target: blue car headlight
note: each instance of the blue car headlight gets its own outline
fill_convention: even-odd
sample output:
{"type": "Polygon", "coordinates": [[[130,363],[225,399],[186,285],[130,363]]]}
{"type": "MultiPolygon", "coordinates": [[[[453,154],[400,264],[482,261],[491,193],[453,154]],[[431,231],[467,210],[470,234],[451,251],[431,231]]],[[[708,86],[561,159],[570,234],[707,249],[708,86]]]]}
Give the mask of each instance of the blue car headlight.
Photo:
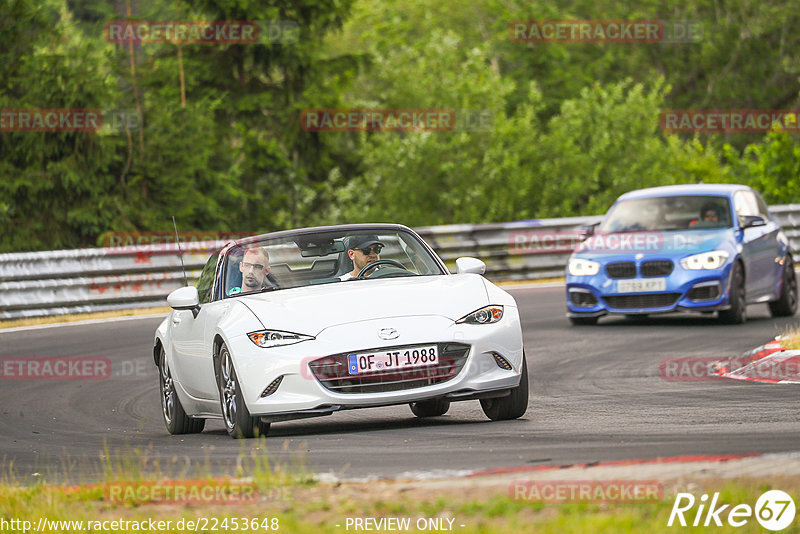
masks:
{"type": "Polygon", "coordinates": [[[693,255],[683,258],[680,262],[682,267],[688,270],[713,270],[721,268],[729,257],[730,255],[727,251],[721,250],[716,250],[714,251],[693,255]]]}
{"type": "Polygon", "coordinates": [[[597,274],[600,269],[600,263],[589,260],[577,258],[570,258],[568,265],[568,273],[574,276],[592,276],[597,274]]]}

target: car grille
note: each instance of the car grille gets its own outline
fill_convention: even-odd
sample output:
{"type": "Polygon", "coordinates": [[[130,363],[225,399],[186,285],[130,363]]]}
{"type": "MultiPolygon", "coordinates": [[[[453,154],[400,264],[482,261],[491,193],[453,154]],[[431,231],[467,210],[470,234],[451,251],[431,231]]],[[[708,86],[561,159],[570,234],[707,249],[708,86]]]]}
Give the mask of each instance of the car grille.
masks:
{"type": "Polygon", "coordinates": [[[652,293],[648,294],[623,295],[611,296],[606,296],[602,298],[610,308],[621,309],[648,308],[659,308],[673,305],[680,297],[680,293],[652,293]]]}
{"type": "Polygon", "coordinates": [[[504,357],[497,353],[493,352],[491,353],[494,358],[497,365],[501,368],[505,370],[513,370],[512,366],[504,357]]]}
{"type": "Polygon", "coordinates": [[[643,262],[640,267],[640,271],[643,277],[654,277],[667,276],[672,272],[674,265],[672,261],[668,260],[654,260],[643,262]]]}
{"type": "MultiPolygon", "coordinates": [[[[331,392],[353,394],[397,391],[418,388],[445,382],[455,377],[462,369],[465,363],[470,349],[469,345],[458,343],[438,343],[437,347],[439,355],[439,363],[432,366],[414,368],[401,371],[379,372],[366,374],[350,375],[348,371],[348,356],[351,352],[327,356],[310,362],[309,367],[319,382],[331,392]]],[[[397,348],[407,349],[411,346],[405,345],[401,347],[381,347],[381,351],[397,348]]]]}
{"type": "Polygon", "coordinates": [[[275,393],[280,385],[284,377],[283,374],[276,379],[271,382],[264,390],[261,395],[262,398],[269,396],[275,393]]]}
{"type": "Polygon", "coordinates": [[[606,272],[610,278],[634,278],[636,275],[636,267],[634,262],[614,262],[606,265],[606,272]]]}
{"type": "Polygon", "coordinates": [[[573,305],[579,307],[589,307],[593,306],[597,304],[597,300],[593,294],[590,291],[586,290],[571,289],[569,292],[570,300],[573,305]]]}
{"type": "Polygon", "coordinates": [[[687,295],[689,299],[696,301],[711,300],[717,299],[720,295],[720,288],[719,284],[709,284],[711,285],[697,286],[692,288],[687,295]]]}

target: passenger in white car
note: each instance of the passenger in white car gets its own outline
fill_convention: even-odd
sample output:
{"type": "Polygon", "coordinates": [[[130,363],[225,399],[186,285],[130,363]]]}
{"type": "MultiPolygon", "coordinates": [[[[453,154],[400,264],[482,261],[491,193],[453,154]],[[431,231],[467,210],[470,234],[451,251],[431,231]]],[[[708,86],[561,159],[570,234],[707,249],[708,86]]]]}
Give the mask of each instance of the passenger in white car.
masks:
{"type": "Polygon", "coordinates": [[[234,287],[227,293],[230,295],[258,291],[268,286],[267,277],[270,271],[269,258],[268,252],[263,247],[251,247],[246,250],[239,265],[239,269],[242,274],[242,283],[241,287],[234,287]]]}

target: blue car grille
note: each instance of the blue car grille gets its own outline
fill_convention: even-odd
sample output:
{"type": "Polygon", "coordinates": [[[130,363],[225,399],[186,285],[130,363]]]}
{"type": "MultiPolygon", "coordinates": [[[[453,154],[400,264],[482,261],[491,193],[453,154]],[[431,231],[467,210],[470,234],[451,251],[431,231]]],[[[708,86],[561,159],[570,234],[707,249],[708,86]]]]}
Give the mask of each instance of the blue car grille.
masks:
{"type": "Polygon", "coordinates": [[[636,266],[634,262],[613,262],[606,265],[606,272],[610,278],[636,278],[636,266]]]}
{"type": "Polygon", "coordinates": [[[672,272],[674,265],[672,261],[668,260],[652,260],[643,262],[640,267],[641,275],[644,277],[655,277],[668,276],[672,272]]]}
{"type": "Polygon", "coordinates": [[[593,306],[597,304],[597,300],[593,294],[590,291],[581,289],[571,289],[569,292],[570,301],[574,306],[583,307],[589,307],[593,306]]]}
{"type": "Polygon", "coordinates": [[[720,297],[720,288],[719,284],[710,284],[708,285],[704,285],[697,287],[693,287],[688,294],[688,298],[694,301],[714,300],[720,297]]]}
{"type": "Polygon", "coordinates": [[[641,294],[606,296],[602,297],[610,308],[621,309],[635,309],[658,308],[666,307],[674,305],[677,301],[681,294],[679,293],[645,293],[641,294]]]}

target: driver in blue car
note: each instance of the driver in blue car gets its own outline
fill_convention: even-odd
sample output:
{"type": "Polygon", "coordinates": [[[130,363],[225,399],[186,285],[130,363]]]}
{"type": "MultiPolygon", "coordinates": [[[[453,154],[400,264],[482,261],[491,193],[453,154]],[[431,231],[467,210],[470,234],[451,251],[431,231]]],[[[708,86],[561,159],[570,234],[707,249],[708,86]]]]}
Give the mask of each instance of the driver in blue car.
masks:
{"type": "Polygon", "coordinates": [[[700,219],[695,219],[690,223],[690,227],[699,228],[716,228],[726,224],[723,220],[723,209],[717,204],[713,202],[707,202],[700,208],[700,219]]]}
{"type": "Polygon", "coordinates": [[[344,274],[339,277],[342,281],[346,281],[355,279],[364,267],[373,262],[380,260],[380,253],[385,244],[381,243],[376,235],[358,235],[348,237],[344,241],[346,251],[354,266],[352,271],[344,274]]]}

